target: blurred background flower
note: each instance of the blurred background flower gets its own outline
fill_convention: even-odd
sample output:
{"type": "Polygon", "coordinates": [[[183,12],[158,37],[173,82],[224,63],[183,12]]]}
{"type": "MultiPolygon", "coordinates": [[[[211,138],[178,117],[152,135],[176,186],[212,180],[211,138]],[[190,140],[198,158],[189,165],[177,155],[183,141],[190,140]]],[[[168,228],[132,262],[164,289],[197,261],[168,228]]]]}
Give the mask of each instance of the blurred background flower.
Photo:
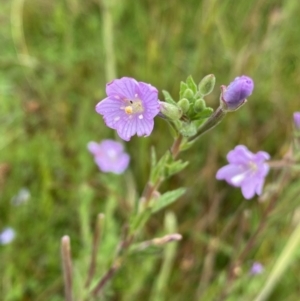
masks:
{"type": "Polygon", "coordinates": [[[270,155],[264,151],[260,151],[255,154],[251,152],[243,145],[238,145],[232,150],[228,153],[227,158],[229,164],[219,169],[215,177],[219,180],[225,180],[229,184],[235,187],[241,187],[242,192],[243,196],[247,199],[253,198],[255,194],[261,195],[265,179],[269,171],[269,167],[267,163],[264,162],[269,159],[270,159],[270,155]]]}
{"type": "Polygon", "coordinates": [[[0,245],[4,245],[9,244],[14,240],[16,234],[15,233],[14,229],[13,229],[9,227],[5,228],[0,234],[0,245]]]}
{"type": "Polygon", "coordinates": [[[122,174],[127,168],[129,164],[130,158],[128,154],[124,152],[123,145],[119,142],[107,139],[99,143],[93,142],[88,142],[88,149],[94,156],[94,160],[97,165],[101,171],[106,172],[111,172],[117,174],[122,174]]]}
{"type": "Polygon", "coordinates": [[[264,267],[261,263],[257,262],[254,262],[252,265],[250,270],[250,274],[255,275],[256,275],[260,274],[264,272],[264,267]]]}

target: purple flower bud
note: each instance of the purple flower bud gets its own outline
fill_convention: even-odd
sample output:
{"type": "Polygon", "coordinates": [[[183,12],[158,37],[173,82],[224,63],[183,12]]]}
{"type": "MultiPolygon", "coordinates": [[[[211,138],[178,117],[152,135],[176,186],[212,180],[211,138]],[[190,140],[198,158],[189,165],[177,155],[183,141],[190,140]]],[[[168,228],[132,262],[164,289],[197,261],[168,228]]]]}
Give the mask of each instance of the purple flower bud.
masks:
{"type": "Polygon", "coordinates": [[[244,76],[236,77],[234,81],[231,82],[227,88],[225,86],[221,86],[222,93],[221,94],[221,105],[224,110],[229,111],[234,111],[236,110],[242,105],[246,102],[246,98],[251,95],[253,90],[254,86],[253,80],[249,77],[242,75],[244,76]]]}
{"type": "Polygon", "coordinates": [[[297,130],[300,130],[300,112],[295,112],[293,115],[294,120],[294,124],[297,130]]]}

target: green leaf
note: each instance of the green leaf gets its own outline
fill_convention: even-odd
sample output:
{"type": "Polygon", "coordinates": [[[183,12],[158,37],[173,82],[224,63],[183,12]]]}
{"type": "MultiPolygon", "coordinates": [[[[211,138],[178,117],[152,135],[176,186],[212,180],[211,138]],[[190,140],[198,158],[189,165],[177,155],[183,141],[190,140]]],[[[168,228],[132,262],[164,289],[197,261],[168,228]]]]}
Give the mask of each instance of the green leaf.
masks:
{"type": "Polygon", "coordinates": [[[186,90],[188,87],[188,85],[186,83],[182,82],[180,84],[180,98],[181,100],[184,96],[184,94],[186,90]]]}
{"type": "Polygon", "coordinates": [[[165,90],[162,90],[163,96],[164,94],[165,101],[169,103],[177,106],[177,104],[171,96],[169,92],[165,90]]]}
{"type": "Polygon", "coordinates": [[[200,112],[195,115],[196,116],[192,118],[194,119],[192,120],[203,119],[210,117],[214,110],[212,109],[213,108],[207,107],[205,108],[200,112]]]}
{"type": "Polygon", "coordinates": [[[178,160],[178,161],[173,162],[167,165],[166,172],[166,176],[169,177],[179,172],[185,168],[189,163],[188,161],[184,162],[182,160],[178,160]]]}
{"type": "Polygon", "coordinates": [[[195,95],[197,92],[197,86],[193,79],[191,75],[189,76],[188,77],[186,81],[186,83],[188,87],[189,88],[194,92],[195,95]]]}
{"type": "Polygon", "coordinates": [[[185,188],[178,188],[178,189],[171,191],[169,191],[160,196],[155,202],[152,208],[152,213],[156,213],[157,212],[176,201],[176,200],[184,194],[186,190],[185,188]]]}
{"type": "Polygon", "coordinates": [[[159,178],[164,178],[165,170],[165,168],[166,164],[170,157],[170,153],[168,152],[166,152],[161,158],[156,165],[151,171],[150,177],[150,181],[153,183],[156,183],[159,178]]]}
{"type": "Polygon", "coordinates": [[[188,149],[193,145],[195,141],[192,141],[190,142],[187,141],[185,142],[182,144],[181,143],[180,150],[180,151],[184,151],[188,149]]]}

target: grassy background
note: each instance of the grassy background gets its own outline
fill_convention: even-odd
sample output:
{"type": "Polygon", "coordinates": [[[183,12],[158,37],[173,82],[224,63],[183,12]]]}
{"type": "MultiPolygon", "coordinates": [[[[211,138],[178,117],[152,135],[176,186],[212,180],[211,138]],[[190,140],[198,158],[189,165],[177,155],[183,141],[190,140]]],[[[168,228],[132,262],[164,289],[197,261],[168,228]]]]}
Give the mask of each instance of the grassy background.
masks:
{"type": "MultiPolygon", "coordinates": [[[[179,83],[191,74],[197,82],[206,74],[213,73],[217,78],[216,88],[208,98],[208,105],[216,108],[218,104],[219,86],[228,83],[236,76],[243,74],[251,76],[255,82],[255,92],[241,110],[228,116],[214,131],[204,137],[191,149],[181,156],[192,163],[179,175],[172,178],[161,190],[182,186],[188,187],[188,192],[179,202],[168,209],[176,215],[178,230],[185,237],[177,246],[176,258],[171,256],[174,250],[145,254],[131,258],[107,289],[103,300],[174,300],[214,300],[225,285],[225,272],[236,253],[255,230],[263,216],[265,205],[254,199],[248,203],[243,200],[240,191],[215,180],[216,169],[225,164],[226,153],[238,144],[247,145],[251,151],[266,150],[275,159],[280,158],[287,149],[291,136],[293,111],[299,110],[300,64],[300,4],[298,0],[256,0],[246,1],[190,0],[186,1],[164,0],[115,0],[111,2],[117,77],[130,76],[168,91],[176,98],[179,92],[179,83]],[[156,280],[166,255],[174,259],[168,279],[156,280]],[[233,227],[221,240],[221,248],[214,249],[214,241],[233,220],[233,227]]],[[[103,6],[95,0],[78,1],[13,0],[2,1],[0,16],[0,44],[0,230],[9,224],[17,231],[17,239],[10,245],[0,247],[0,300],[63,300],[63,289],[59,253],[60,237],[66,233],[71,236],[77,288],[84,277],[89,250],[88,240],[97,213],[106,212],[110,218],[106,226],[99,276],[105,270],[121,231],[120,227],[128,215],[125,195],[134,198],[134,192],[128,190],[128,179],[113,179],[121,196],[116,199],[109,191],[107,181],[99,172],[86,148],[87,142],[111,137],[115,134],[105,127],[101,117],[94,112],[94,105],[105,96],[105,85],[109,77],[106,67],[105,48],[108,44],[103,33],[103,6]],[[25,206],[11,206],[11,199],[23,186],[30,190],[31,199],[25,206]]],[[[271,267],[286,243],[293,228],[292,217],[299,200],[299,180],[295,179],[282,193],[263,233],[256,242],[245,261],[241,263],[239,277],[231,293],[226,300],[252,300],[260,289],[271,267]],[[254,260],[262,261],[267,271],[261,276],[249,277],[248,270],[254,260]]],[[[149,172],[149,147],[154,144],[160,155],[170,146],[171,138],[163,120],[156,120],[155,130],[148,139],[134,138],[125,146],[132,157],[131,169],[137,193],[141,193],[149,172]]],[[[274,292],[270,300],[299,300],[299,262],[295,261],[274,292]]],[[[150,220],[144,235],[145,240],[166,233],[169,225],[164,226],[164,212],[150,220]]],[[[272,172],[267,180],[272,183],[278,173],[272,172]]],[[[80,301],[81,293],[77,291],[76,296],[80,301]]]]}

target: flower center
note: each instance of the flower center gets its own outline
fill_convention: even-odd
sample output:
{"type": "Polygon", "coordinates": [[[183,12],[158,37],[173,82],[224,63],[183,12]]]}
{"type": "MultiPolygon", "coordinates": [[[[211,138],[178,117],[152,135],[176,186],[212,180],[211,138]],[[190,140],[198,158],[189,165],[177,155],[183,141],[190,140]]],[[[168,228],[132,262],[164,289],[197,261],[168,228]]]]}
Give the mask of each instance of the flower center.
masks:
{"type": "Polygon", "coordinates": [[[109,149],[107,152],[108,156],[111,160],[115,160],[117,158],[117,154],[115,150],[113,149],[109,149]]]}
{"type": "Polygon", "coordinates": [[[132,100],[127,99],[125,100],[126,106],[121,108],[124,109],[125,113],[129,115],[140,113],[142,113],[144,110],[144,108],[141,100],[140,99],[136,99],[132,100]]]}
{"type": "Polygon", "coordinates": [[[248,165],[252,172],[256,172],[258,169],[257,164],[251,161],[248,163],[248,165]]]}

